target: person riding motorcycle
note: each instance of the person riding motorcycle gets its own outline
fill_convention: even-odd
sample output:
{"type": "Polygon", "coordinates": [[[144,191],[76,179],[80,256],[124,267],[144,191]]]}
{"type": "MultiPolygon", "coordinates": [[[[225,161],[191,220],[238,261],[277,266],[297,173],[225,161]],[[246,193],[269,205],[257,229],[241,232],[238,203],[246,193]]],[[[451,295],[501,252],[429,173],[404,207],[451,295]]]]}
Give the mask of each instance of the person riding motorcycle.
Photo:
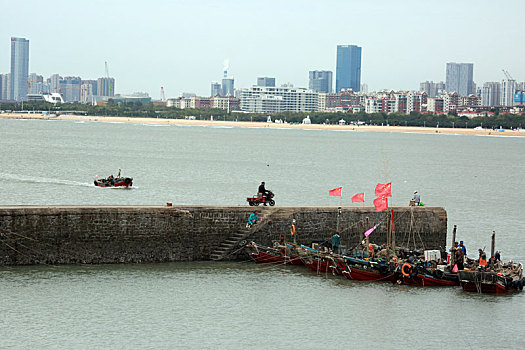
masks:
{"type": "Polygon", "coordinates": [[[261,183],[258,188],[258,194],[259,196],[263,196],[265,198],[264,205],[265,206],[266,206],[268,201],[272,198],[270,198],[270,193],[269,191],[265,189],[265,182],[261,182],[261,183]]]}

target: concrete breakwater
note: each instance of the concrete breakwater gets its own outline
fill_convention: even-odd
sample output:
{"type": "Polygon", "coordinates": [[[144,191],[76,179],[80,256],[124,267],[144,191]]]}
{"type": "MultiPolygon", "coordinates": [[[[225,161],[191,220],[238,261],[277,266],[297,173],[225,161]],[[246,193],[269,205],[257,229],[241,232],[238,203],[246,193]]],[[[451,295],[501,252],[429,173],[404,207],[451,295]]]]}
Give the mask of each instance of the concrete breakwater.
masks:
{"type": "MultiPolygon", "coordinates": [[[[225,241],[230,244],[221,258],[232,259],[238,257],[238,249],[244,240],[252,240],[264,245],[270,245],[284,233],[289,240],[289,229],[292,219],[296,220],[298,242],[307,245],[328,240],[335,231],[338,220],[343,244],[349,247],[356,246],[368,226],[379,225],[370,238],[371,242],[382,244],[386,241],[387,220],[385,212],[376,213],[374,207],[343,207],[339,215],[337,207],[224,207],[188,206],[173,207],[157,206],[14,206],[0,208],[0,265],[135,263],[210,260],[225,241]],[[249,231],[245,226],[249,214],[254,210],[259,210],[260,222],[249,231]]],[[[446,248],[447,212],[441,207],[394,207],[394,229],[398,246],[411,234],[418,245],[423,245],[427,249],[442,249],[446,248]]]]}

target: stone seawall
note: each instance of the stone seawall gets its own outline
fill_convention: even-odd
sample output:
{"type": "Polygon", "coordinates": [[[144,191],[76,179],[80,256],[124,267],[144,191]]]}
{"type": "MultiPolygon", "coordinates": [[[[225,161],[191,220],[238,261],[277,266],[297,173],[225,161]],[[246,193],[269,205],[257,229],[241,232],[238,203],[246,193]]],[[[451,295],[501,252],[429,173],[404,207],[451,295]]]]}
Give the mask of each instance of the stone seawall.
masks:
{"type": "MultiPolygon", "coordinates": [[[[292,219],[296,219],[297,242],[308,245],[315,241],[329,240],[336,229],[338,212],[336,207],[211,207],[195,206],[173,207],[145,206],[54,206],[46,207],[16,206],[12,207],[0,207],[0,265],[103,263],[131,263],[209,260],[214,250],[233,235],[246,232],[245,224],[250,213],[256,209],[260,212],[260,229],[256,229],[247,239],[268,246],[283,233],[288,233],[292,219]]],[[[426,249],[444,249],[446,245],[447,223],[446,210],[438,207],[394,207],[396,243],[402,245],[410,232],[416,233],[412,237],[419,246],[423,244],[426,249]]],[[[376,213],[373,207],[343,207],[340,215],[339,224],[343,245],[356,246],[367,227],[367,217],[370,226],[378,223],[378,228],[370,237],[371,242],[382,244],[386,239],[386,212],[376,213]]],[[[229,258],[240,257],[234,253],[229,258]]]]}

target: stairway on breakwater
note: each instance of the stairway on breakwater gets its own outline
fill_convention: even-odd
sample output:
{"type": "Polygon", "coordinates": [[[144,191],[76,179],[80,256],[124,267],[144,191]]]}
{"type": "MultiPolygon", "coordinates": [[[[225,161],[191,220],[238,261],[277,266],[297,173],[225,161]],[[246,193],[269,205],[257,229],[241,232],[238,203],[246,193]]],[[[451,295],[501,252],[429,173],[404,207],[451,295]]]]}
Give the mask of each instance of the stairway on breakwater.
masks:
{"type": "Polygon", "coordinates": [[[220,246],[210,255],[211,260],[218,261],[222,260],[230,255],[237,253],[233,250],[236,248],[242,249],[245,244],[241,243],[255,233],[262,230],[267,224],[271,222],[271,218],[283,210],[273,208],[269,208],[267,214],[260,212],[258,223],[253,226],[249,229],[241,230],[233,234],[229,238],[222,242],[220,246]]]}

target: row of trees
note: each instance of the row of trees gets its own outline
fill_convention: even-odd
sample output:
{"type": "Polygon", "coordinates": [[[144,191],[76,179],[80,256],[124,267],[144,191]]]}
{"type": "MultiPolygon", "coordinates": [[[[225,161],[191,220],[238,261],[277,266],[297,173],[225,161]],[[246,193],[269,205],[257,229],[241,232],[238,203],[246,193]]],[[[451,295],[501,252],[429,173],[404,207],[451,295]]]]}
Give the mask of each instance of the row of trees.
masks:
{"type": "MultiPolygon", "coordinates": [[[[458,116],[454,111],[448,114],[436,115],[413,112],[409,114],[395,113],[390,114],[380,113],[370,114],[363,112],[353,114],[349,113],[299,112],[300,113],[287,112],[264,114],[233,112],[217,109],[196,110],[192,109],[182,109],[131,102],[116,104],[110,100],[105,106],[96,106],[74,103],[70,104],[54,105],[50,103],[38,101],[24,102],[23,109],[29,111],[48,111],[53,113],[75,112],[88,115],[99,116],[143,117],[177,119],[193,116],[197,119],[209,119],[212,115],[216,120],[235,121],[250,121],[265,122],[270,115],[272,120],[279,119],[291,123],[300,123],[308,115],[313,124],[337,124],[342,118],[348,123],[364,122],[369,125],[415,126],[427,127],[470,128],[481,126],[488,128],[499,128],[512,129],[525,127],[525,116],[506,114],[498,114],[496,109],[494,116],[469,118],[464,116],[458,116]]],[[[22,110],[22,103],[0,105],[0,110],[10,110],[17,111],[22,110]]]]}

